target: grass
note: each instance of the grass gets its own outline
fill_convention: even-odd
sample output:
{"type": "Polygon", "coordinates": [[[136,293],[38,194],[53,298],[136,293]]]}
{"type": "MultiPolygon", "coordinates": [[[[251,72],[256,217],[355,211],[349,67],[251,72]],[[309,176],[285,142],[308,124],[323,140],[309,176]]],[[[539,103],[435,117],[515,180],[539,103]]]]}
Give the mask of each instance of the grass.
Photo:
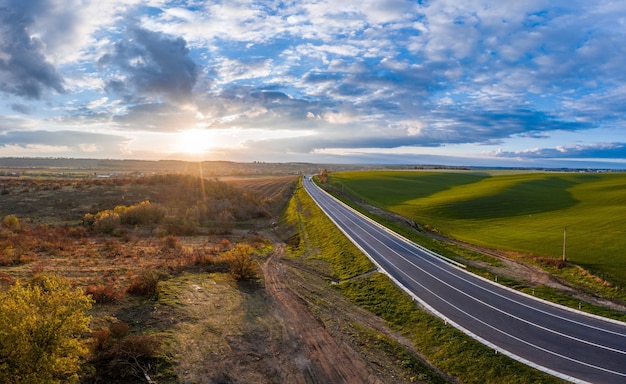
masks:
{"type": "Polygon", "coordinates": [[[228,375],[245,377],[252,382],[265,382],[265,377],[276,373],[269,370],[261,360],[254,357],[262,355],[264,350],[280,332],[280,327],[272,316],[262,290],[256,289],[243,289],[226,274],[216,273],[185,273],[162,282],[158,300],[155,306],[155,311],[160,314],[164,345],[163,352],[176,362],[175,367],[177,382],[228,382],[228,375]],[[251,367],[241,367],[247,364],[251,367]]]}
{"type": "MultiPolygon", "coordinates": [[[[392,283],[386,276],[378,273],[359,276],[356,271],[364,272],[367,268],[352,269],[354,265],[367,265],[367,258],[357,250],[350,250],[350,257],[343,259],[337,245],[350,249],[354,247],[344,236],[313,202],[301,187],[296,190],[288,209],[285,213],[285,219],[298,229],[301,241],[291,246],[292,257],[311,257],[326,260],[334,271],[353,270],[345,276],[357,276],[336,286],[349,300],[383,318],[391,328],[401,333],[412,341],[425,359],[442,372],[460,382],[467,383],[555,383],[562,381],[533,369],[502,355],[498,354],[418,307],[409,296],[392,283]]],[[[432,372],[416,365],[416,376],[428,382],[442,382],[443,379],[432,372]]],[[[405,364],[410,365],[414,362],[404,358],[405,364]]]]}
{"type": "Polygon", "coordinates": [[[566,227],[566,255],[569,261],[581,266],[603,279],[620,286],[626,286],[626,237],[624,233],[626,226],[626,173],[589,174],[585,173],[532,173],[514,172],[501,174],[480,172],[438,172],[377,171],[373,172],[344,172],[332,174],[331,182],[337,189],[341,189],[366,202],[409,218],[432,230],[466,242],[492,248],[551,258],[562,258],[564,231],[566,227]]]}
{"type": "Polygon", "coordinates": [[[322,259],[330,264],[331,268],[328,275],[335,280],[345,280],[368,272],[374,269],[374,264],[364,257],[359,249],[344,236],[328,236],[329,225],[330,221],[325,215],[319,215],[317,207],[300,186],[295,193],[287,208],[285,216],[299,228],[299,240],[297,244],[291,244],[288,250],[292,256],[301,255],[306,252],[309,259],[318,260],[322,259]]]}

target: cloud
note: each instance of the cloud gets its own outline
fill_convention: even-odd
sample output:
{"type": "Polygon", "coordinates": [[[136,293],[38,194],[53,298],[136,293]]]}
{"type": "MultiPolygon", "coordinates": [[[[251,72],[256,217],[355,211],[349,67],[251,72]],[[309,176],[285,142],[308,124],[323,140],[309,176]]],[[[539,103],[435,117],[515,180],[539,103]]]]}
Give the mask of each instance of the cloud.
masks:
{"type": "Polygon", "coordinates": [[[26,130],[33,129],[36,123],[35,121],[27,119],[11,116],[0,116],[0,135],[2,135],[15,130],[26,130]]]}
{"type": "Polygon", "coordinates": [[[14,103],[10,105],[10,106],[12,110],[23,114],[30,114],[31,112],[31,110],[28,105],[16,103],[14,103]]]}
{"type": "Polygon", "coordinates": [[[122,113],[116,114],[111,116],[112,122],[116,124],[119,129],[138,131],[163,132],[168,132],[189,129],[199,122],[196,119],[196,113],[193,109],[183,108],[176,104],[165,102],[162,103],[156,102],[154,103],[143,103],[134,105],[129,107],[122,113]]]}
{"type": "Polygon", "coordinates": [[[508,158],[554,159],[571,159],[575,158],[582,159],[626,159],[626,143],[593,143],[591,144],[583,144],[567,146],[561,146],[554,148],[537,148],[518,151],[499,151],[492,154],[497,157],[508,158]]]}
{"type": "Polygon", "coordinates": [[[21,148],[27,150],[32,149],[43,148],[54,153],[59,152],[74,153],[74,155],[83,154],[93,155],[95,154],[120,153],[122,149],[129,141],[129,139],[121,136],[110,134],[104,134],[66,130],[62,131],[26,130],[20,130],[18,131],[10,131],[0,134],[0,148],[8,149],[15,148],[21,148]]]}
{"type": "Polygon", "coordinates": [[[48,91],[65,92],[63,77],[58,72],[54,65],[46,57],[46,50],[44,42],[37,36],[31,35],[30,30],[38,13],[49,5],[47,0],[22,1],[18,0],[8,0],[0,4],[0,91],[29,99],[39,99],[48,91]]]}
{"type": "Polygon", "coordinates": [[[250,59],[243,61],[239,59],[235,59],[219,58],[217,65],[213,68],[220,78],[220,82],[226,84],[238,81],[252,79],[269,77],[272,72],[272,59],[262,59],[258,60],[250,59]]]}
{"type": "Polygon", "coordinates": [[[104,72],[118,70],[118,77],[110,79],[107,83],[107,89],[116,93],[136,94],[146,96],[163,97],[172,102],[190,102],[192,98],[192,92],[201,70],[189,55],[189,49],[184,38],[172,38],[160,32],[155,32],[136,26],[129,26],[123,39],[114,44],[113,50],[99,58],[98,63],[104,72]]]}

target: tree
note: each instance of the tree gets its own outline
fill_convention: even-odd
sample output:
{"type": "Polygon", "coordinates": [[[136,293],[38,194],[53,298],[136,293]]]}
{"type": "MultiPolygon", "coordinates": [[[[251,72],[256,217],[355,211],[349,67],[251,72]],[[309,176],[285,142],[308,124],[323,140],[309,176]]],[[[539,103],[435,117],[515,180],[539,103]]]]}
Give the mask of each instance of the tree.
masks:
{"type": "Polygon", "coordinates": [[[49,275],[42,275],[35,278],[28,284],[23,286],[17,282],[4,291],[0,291],[0,382],[23,383],[77,383],[81,359],[88,351],[80,337],[89,330],[90,317],[85,314],[91,307],[91,299],[78,288],[72,288],[69,282],[61,277],[49,275]]]}
{"type": "Polygon", "coordinates": [[[318,178],[321,183],[326,183],[328,179],[328,173],[330,173],[326,170],[328,169],[324,169],[319,173],[318,178]]]}
{"type": "Polygon", "coordinates": [[[232,233],[233,228],[236,222],[236,220],[234,216],[231,212],[227,210],[222,210],[217,216],[216,221],[216,225],[218,229],[218,233],[223,235],[232,233]]]}

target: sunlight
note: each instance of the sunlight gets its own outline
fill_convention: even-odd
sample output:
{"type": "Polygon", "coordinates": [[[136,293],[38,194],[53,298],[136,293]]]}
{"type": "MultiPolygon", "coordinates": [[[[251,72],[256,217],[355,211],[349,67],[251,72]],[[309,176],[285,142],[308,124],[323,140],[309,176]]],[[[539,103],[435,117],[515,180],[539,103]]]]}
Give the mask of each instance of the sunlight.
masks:
{"type": "Polygon", "coordinates": [[[201,154],[205,153],[211,149],[219,146],[216,140],[216,135],[211,130],[190,129],[179,133],[175,145],[177,151],[189,154],[201,154]]]}

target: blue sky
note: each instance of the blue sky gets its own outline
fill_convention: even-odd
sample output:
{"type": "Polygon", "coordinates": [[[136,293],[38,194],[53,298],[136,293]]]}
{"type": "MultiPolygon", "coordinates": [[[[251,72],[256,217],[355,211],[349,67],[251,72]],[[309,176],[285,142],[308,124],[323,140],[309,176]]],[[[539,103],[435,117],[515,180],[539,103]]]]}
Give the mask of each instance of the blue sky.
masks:
{"type": "Polygon", "coordinates": [[[626,1],[507,1],[303,0],[299,1],[35,0],[0,0],[0,156],[208,160],[338,163],[414,163],[495,166],[626,168],[626,43],[626,1]]]}

